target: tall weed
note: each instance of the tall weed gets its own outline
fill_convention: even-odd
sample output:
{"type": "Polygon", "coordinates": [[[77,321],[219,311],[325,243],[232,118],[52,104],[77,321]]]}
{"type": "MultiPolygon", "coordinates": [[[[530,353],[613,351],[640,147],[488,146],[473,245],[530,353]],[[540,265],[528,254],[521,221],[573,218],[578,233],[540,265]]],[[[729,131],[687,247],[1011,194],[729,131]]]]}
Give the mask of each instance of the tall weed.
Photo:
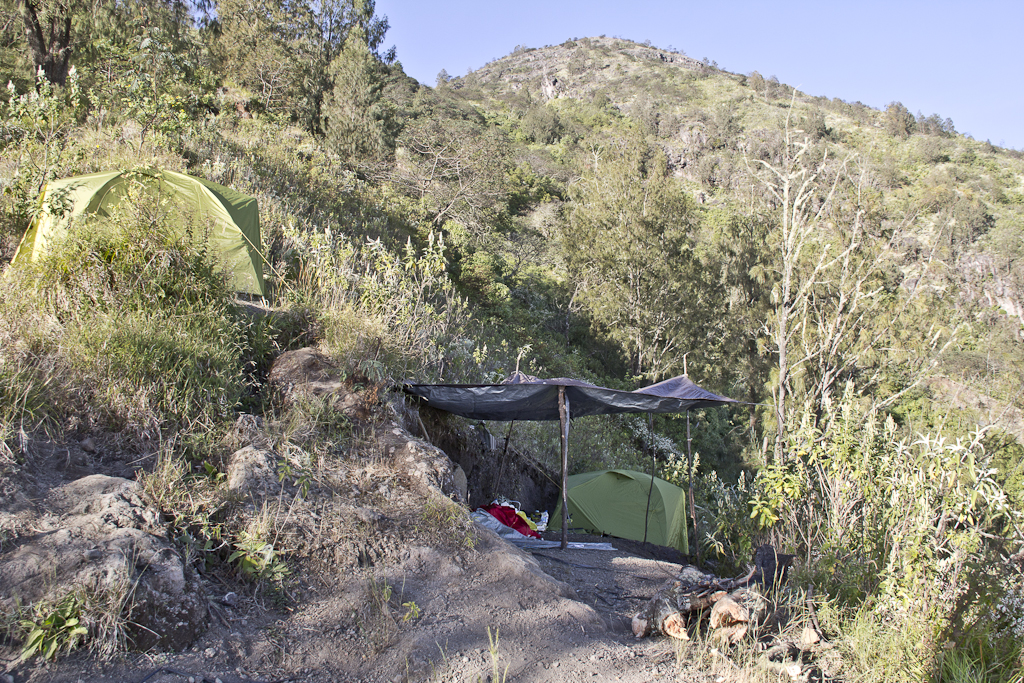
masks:
{"type": "Polygon", "coordinates": [[[350,371],[379,381],[388,373],[396,378],[415,377],[436,379],[458,373],[459,367],[472,362],[471,352],[461,343],[470,319],[468,304],[457,292],[447,272],[443,239],[431,233],[423,250],[419,251],[408,241],[401,253],[392,252],[380,239],[369,239],[359,246],[328,229],[321,232],[286,231],[296,257],[296,280],[290,295],[319,313],[322,330],[322,343],[330,354],[345,361],[350,371]]]}
{"type": "Polygon", "coordinates": [[[72,133],[81,112],[82,96],[77,71],[72,67],[65,88],[59,88],[50,83],[40,70],[33,89],[19,95],[13,84],[8,81],[6,97],[0,96],[0,199],[0,264],[11,256],[2,252],[8,237],[23,232],[38,207],[38,197],[45,183],[64,174],[75,161],[79,147],[72,133]]]}

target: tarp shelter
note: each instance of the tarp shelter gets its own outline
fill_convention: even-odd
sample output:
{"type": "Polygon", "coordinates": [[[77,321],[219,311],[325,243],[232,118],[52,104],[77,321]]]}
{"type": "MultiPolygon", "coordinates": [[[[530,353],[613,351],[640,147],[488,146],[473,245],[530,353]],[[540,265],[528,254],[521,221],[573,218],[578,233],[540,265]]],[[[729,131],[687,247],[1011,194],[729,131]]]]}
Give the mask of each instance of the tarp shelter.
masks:
{"type": "MultiPolygon", "coordinates": [[[[577,474],[567,477],[567,497],[571,528],[639,541],[646,540],[656,544],[675,548],[686,555],[689,551],[687,533],[686,497],[682,488],[656,477],[651,491],[652,475],[630,470],[614,469],[577,474]],[[651,493],[649,514],[647,508],[649,491],[651,493]]],[[[560,502],[550,522],[553,527],[561,526],[562,506],[560,502]]]]}
{"type": "Polygon", "coordinates": [[[600,387],[580,380],[564,378],[540,379],[516,372],[502,384],[458,385],[405,384],[406,392],[423,398],[430,406],[471,419],[505,421],[519,420],[534,421],[559,420],[559,390],[563,388],[565,398],[571,408],[571,417],[621,413],[676,413],[698,408],[718,406],[735,401],[703,389],[685,377],[677,377],[631,392],[600,387]]]}
{"type": "MultiPolygon", "coordinates": [[[[197,230],[206,230],[211,250],[228,274],[230,283],[235,291],[264,296],[266,292],[263,278],[259,215],[257,199],[215,183],[172,171],[137,170],[105,172],[67,178],[48,183],[41,198],[39,210],[22,239],[12,262],[37,260],[52,244],[65,236],[74,221],[87,221],[93,217],[108,217],[128,195],[133,183],[145,191],[169,198],[185,211],[194,222],[191,227],[197,230]]],[[[189,226],[181,225],[183,231],[189,226]]]]}
{"type": "MultiPolygon", "coordinates": [[[[719,406],[737,401],[704,390],[683,375],[631,392],[600,387],[583,381],[565,378],[540,379],[517,372],[501,384],[453,385],[405,384],[404,390],[425,400],[430,406],[472,419],[505,421],[522,420],[535,421],[560,420],[562,474],[562,505],[567,508],[568,428],[570,418],[591,415],[625,413],[677,413],[699,408],[719,406]]],[[[562,519],[562,548],[567,546],[567,524],[562,519]]]]}

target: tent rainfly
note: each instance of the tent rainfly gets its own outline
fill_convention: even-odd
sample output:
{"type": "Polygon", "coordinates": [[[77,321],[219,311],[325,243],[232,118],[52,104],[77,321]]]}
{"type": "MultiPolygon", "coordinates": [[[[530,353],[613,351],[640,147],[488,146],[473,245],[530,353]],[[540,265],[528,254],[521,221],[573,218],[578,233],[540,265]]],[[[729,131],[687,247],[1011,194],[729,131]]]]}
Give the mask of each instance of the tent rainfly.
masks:
{"type": "MultiPolygon", "coordinates": [[[[652,477],[647,474],[629,470],[614,469],[590,472],[569,476],[567,480],[569,514],[573,528],[639,541],[647,540],[658,545],[673,547],[685,554],[689,553],[684,491],[676,485],[656,477],[651,490],[652,477]],[[649,493],[650,497],[649,511],[647,507],[649,493]]],[[[560,503],[551,519],[552,526],[561,525],[563,508],[560,503]]]]}
{"type": "MultiPolygon", "coordinates": [[[[126,197],[131,183],[138,183],[144,190],[179,200],[184,208],[192,213],[196,227],[210,227],[209,242],[221,265],[228,273],[231,286],[237,291],[265,297],[262,263],[259,212],[256,199],[215,183],[172,171],[137,170],[96,173],[53,181],[46,186],[40,200],[40,208],[21,241],[12,263],[22,260],[36,261],[56,241],[66,235],[73,221],[85,219],[91,216],[108,217],[126,197]]],[[[189,226],[181,225],[182,231],[189,226]]]]}
{"type": "MultiPolygon", "coordinates": [[[[696,385],[685,376],[676,377],[631,392],[604,388],[583,381],[565,378],[540,379],[517,372],[502,383],[485,385],[405,384],[403,388],[407,393],[421,397],[430,406],[472,419],[506,421],[522,420],[535,421],[560,420],[562,480],[561,508],[568,509],[568,429],[570,417],[623,413],[677,413],[699,408],[719,406],[737,401],[710,392],[696,385]]],[[[567,548],[567,518],[563,515],[561,548],[567,548]]]]}

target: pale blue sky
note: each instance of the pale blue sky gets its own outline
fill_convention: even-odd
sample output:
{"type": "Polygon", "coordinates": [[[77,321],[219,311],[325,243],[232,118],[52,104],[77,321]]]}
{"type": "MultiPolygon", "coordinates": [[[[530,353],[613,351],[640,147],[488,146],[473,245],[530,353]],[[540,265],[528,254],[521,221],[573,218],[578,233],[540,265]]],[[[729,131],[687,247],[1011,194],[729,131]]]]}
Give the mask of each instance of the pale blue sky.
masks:
{"type": "Polygon", "coordinates": [[[456,76],[510,53],[516,45],[539,47],[576,38],[603,34],[678,49],[697,59],[709,58],[730,72],[771,74],[811,95],[824,95],[883,109],[890,101],[900,101],[911,111],[951,118],[959,132],[1000,145],[1024,150],[1024,0],[976,0],[972,2],[877,0],[842,2],[792,0],[771,2],[663,0],[644,1],[568,0],[501,2],[458,0],[377,0],[377,13],[388,17],[391,27],[384,44],[394,46],[407,74],[432,87],[441,68],[456,76]]]}

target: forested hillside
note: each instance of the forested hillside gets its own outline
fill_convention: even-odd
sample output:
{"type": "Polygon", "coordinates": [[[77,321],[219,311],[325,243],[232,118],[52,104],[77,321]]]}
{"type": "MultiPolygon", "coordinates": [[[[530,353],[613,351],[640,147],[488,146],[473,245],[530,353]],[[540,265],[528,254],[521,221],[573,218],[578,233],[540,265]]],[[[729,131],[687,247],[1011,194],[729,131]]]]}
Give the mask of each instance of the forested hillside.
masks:
{"type": "MultiPolygon", "coordinates": [[[[266,384],[269,365],[281,351],[315,345],[355,386],[383,394],[405,380],[469,383],[499,382],[515,370],[629,390],[685,372],[702,387],[744,402],[739,408],[693,414],[698,465],[696,534],[703,559],[738,569],[765,539],[796,553],[802,582],[816,588],[850,680],[1012,680],[1021,662],[1020,514],[1024,504],[1024,155],[961,135],[952,121],[892,103],[883,110],[797,91],[769,76],[729,73],[677,51],[602,36],[516,51],[466,75],[421,85],[406,75],[371,0],[318,3],[96,3],[1,0],[0,25],[0,186],[0,463],[10,477],[23,465],[26,434],[110,434],[177,465],[180,486],[217,487],[240,414],[260,416],[281,440],[336,458],[338,439],[362,440],[324,405],[283,406],[266,384]],[[104,222],[89,220],[39,262],[9,264],[50,180],[101,170],[169,169],[211,180],[259,199],[268,296],[259,316],[230,291],[202,242],[180,241],[164,228],[174,209],[144,199],[104,222]]],[[[663,478],[686,482],[686,421],[619,417],[575,421],[569,464],[574,472],[607,467],[648,468],[651,442],[663,478]]],[[[558,434],[542,425],[516,425],[514,447],[549,466],[557,462],[558,434]]]]}

